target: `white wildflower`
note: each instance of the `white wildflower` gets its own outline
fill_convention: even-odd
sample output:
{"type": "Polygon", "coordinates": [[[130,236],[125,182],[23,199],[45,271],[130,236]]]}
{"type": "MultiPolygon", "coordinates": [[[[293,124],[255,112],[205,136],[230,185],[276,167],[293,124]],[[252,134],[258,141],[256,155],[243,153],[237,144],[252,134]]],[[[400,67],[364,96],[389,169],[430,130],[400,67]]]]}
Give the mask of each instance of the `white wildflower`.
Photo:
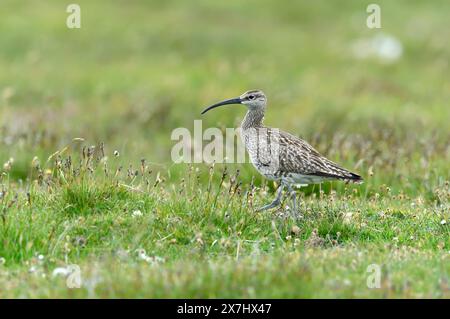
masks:
{"type": "Polygon", "coordinates": [[[53,270],[52,275],[53,278],[61,275],[65,277],[69,275],[71,272],[71,270],[67,267],[58,267],[53,270]]]}
{"type": "Polygon", "coordinates": [[[155,256],[148,256],[145,251],[145,250],[141,248],[136,250],[139,259],[144,261],[152,265],[163,263],[165,262],[165,259],[163,257],[155,256]]]}
{"type": "Polygon", "coordinates": [[[132,217],[140,217],[144,214],[139,210],[135,210],[134,212],[133,210],[132,217]]]}

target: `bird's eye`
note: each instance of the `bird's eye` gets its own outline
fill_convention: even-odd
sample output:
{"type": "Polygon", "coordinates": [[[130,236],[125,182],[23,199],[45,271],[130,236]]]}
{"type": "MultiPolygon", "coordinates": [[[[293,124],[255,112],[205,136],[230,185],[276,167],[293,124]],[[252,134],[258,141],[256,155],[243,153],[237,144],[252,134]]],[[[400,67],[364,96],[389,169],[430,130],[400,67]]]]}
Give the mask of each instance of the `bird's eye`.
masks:
{"type": "Polygon", "coordinates": [[[251,100],[254,100],[255,99],[255,95],[249,95],[249,97],[247,97],[251,100]]]}

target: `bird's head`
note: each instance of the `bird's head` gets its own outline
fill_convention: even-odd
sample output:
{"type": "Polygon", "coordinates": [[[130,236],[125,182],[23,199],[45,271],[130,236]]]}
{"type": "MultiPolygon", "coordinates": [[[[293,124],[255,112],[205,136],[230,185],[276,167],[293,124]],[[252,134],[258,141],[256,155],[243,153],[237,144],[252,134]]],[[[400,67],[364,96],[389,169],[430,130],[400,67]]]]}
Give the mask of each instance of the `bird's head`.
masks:
{"type": "Polygon", "coordinates": [[[264,110],[266,106],[267,99],[264,93],[260,90],[251,90],[244,93],[237,98],[228,99],[212,105],[203,110],[201,114],[203,114],[214,108],[224,105],[235,104],[241,104],[246,105],[249,110],[264,110]]]}

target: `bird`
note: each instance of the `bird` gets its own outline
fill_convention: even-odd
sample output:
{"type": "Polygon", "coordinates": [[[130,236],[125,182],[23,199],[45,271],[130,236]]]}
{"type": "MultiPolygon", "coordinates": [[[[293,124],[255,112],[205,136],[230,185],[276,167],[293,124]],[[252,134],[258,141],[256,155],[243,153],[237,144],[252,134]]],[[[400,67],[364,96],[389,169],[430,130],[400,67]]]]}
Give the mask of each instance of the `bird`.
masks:
{"type": "Polygon", "coordinates": [[[266,127],[263,123],[267,105],[267,98],[262,90],[250,90],[235,98],[227,99],[209,106],[202,111],[202,115],[211,110],[223,105],[243,105],[247,107],[247,112],[239,128],[241,138],[248,153],[251,162],[258,172],[269,180],[276,181],[279,186],[273,201],[261,207],[256,211],[262,211],[280,206],[283,198],[283,190],[286,188],[290,194],[293,212],[297,211],[296,193],[293,188],[294,185],[306,186],[312,184],[319,184],[326,181],[339,180],[347,182],[362,183],[364,179],[359,175],[349,171],[323,156],[305,140],[276,128],[266,127]]]}

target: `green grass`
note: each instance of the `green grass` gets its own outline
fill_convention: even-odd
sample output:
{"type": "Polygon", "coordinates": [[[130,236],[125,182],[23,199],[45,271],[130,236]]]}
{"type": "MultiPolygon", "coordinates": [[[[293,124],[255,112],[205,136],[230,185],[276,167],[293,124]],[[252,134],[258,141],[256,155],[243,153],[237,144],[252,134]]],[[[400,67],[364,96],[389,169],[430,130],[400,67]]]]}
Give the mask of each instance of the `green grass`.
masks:
{"type": "MultiPolygon", "coordinates": [[[[278,297],[449,298],[450,254],[450,126],[449,35],[448,18],[450,7],[447,1],[381,1],[383,29],[371,31],[365,27],[365,3],[355,1],[335,2],[298,2],[281,5],[276,1],[229,1],[225,3],[161,1],[106,4],[102,1],[78,1],[82,9],[82,29],[67,30],[65,6],[56,1],[27,2],[3,0],[0,20],[0,152],[0,190],[0,297],[123,297],[127,298],[202,297],[278,297]],[[173,164],[170,157],[172,130],[177,127],[193,128],[193,122],[206,104],[237,95],[250,88],[262,88],[269,98],[266,123],[304,137],[323,154],[365,177],[364,185],[332,183],[300,189],[300,219],[291,218],[287,200],[279,210],[260,212],[254,210],[274,197],[275,184],[263,180],[249,164],[209,165],[173,164]],[[403,44],[403,56],[389,65],[375,59],[357,60],[351,53],[352,42],[381,33],[393,35],[403,44]],[[80,289],[68,289],[64,277],[52,277],[53,269],[72,264],[80,265],[83,285],[80,289]],[[381,266],[381,288],[371,289],[367,287],[368,267],[373,264],[381,266]]],[[[236,127],[244,113],[243,108],[233,107],[206,114],[202,127],[236,127]]]]}
{"type": "MultiPolygon", "coordinates": [[[[0,256],[6,260],[1,269],[2,297],[298,297],[448,297],[449,247],[449,227],[440,223],[448,218],[448,207],[435,200],[412,199],[402,194],[397,195],[387,188],[364,195],[354,186],[346,188],[339,194],[335,191],[313,193],[302,200],[300,220],[292,218],[287,209],[258,213],[253,209],[266,201],[268,188],[241,184],[235,172],[193,167],[185,172],[186,179],[178,184],[156,183],[158,177],[149,174],[146,166],[137,176],[129,177],[122,171],[116,175],[112,166],[106,174],[103,170],[105,160],[97,165],[94,158],[89,161],[81,161],[79,166],[58,165],[31,185],[26,196],[11,184],[3,191],[0,256]],[[52,277],[52,271],[58,266],[75,263],[80,266],[87,286],[76,291],[66,288],[64,279],[52,277]],[[367,267],[372,264],[382,267],[382,286],[378,289],[367,289],[367,267]],[[139,253],[143,248],[150,260],[143,259],[139,253]],[[94,288],[88,285],[91,281],[97,283],[94,288]]],[[[445,203],[449,202],[448,182],[436,191],[436,198],[445,203]]],[[[35,174],[45,174],[41,168],[35,174]]]]}

